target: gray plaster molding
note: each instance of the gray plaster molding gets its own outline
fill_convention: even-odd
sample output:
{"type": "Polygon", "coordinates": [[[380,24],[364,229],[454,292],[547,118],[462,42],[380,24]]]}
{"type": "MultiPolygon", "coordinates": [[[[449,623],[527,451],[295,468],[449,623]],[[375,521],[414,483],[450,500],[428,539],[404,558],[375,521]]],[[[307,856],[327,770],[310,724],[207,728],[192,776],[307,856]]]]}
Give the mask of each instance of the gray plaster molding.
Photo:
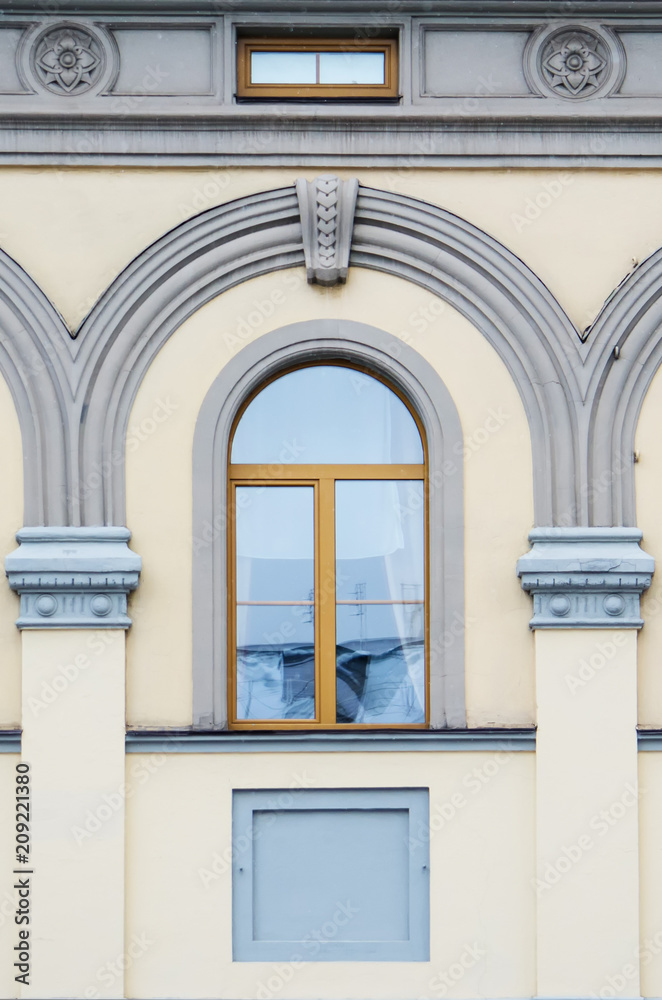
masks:
{"type": "Polygon", "coordinates": [[[637,732],[638,752],[658,752],[662,751],[662,730],[649,730],[639,729],[637,732]]]}
{"type": "Polygon", "coordinates": [[[545,96],[553,96],[572,101],[582,101],[617,92],[623,81],[626,70],[626,57],[623,44],[617,34],[595,22],[565,21],[542,26],[530,36],[524,56],[525,75],[533,91],[545,96]]]}
{"type": "Polygon", "coordinates": [[[587,364],[591,374],[587,399],[590,416],[590,441],[588,481],[592,488],[591,517],[594,524],[621,523],[627,525],[636,525],[634,466],[635,437],[638,420],[647,391],[662,361],[662,249],[638,265],[607,301],[589,333],[587,364]]]}
{"type": "MultiPolygon", "coordinates": [[[[3,29],[14,32],[27,29],[17,57],[23,88],[10,81],[0,95],[0,161],[5,162],[51,162],[68,165],[102,162],[173,162],[246,163],[315,165],[326,170],[335,166],[393,165],[498,162],[558,163],[557,157],[582,164],[659,161],[658,124],[661,89],[655,66],[662,47],[662,16],[654,5],[601,4],[597,21],[595,4],[551,5],[451,4],[431,13],[428,5],[402,0],[396,11],[380,11],[378,18],[365,2],[350,0],[331,9],[324,2],[308,6],[292,0],[277,8],[235,0],[228,10],[217,4],[166,3],[158,9],[118,4],[102,6],[84,1],[60,5],[56,17],[19,3],[4,3],[3,29]],[[267,28],[286,31],[299,26],[320,30],[383,31],[400,38],[401,97],[399,103],[307,105],[236,102],[234,54],[236,31],[267,28]],[[499,87],[500,49],[485,42],[477,60],[481,71],[464,90],[425,88],[426,47],[417,41],[418,28],[492,38],[494,34],[530,36],[525,75],[520,55],[506,69],[522,78],[512,93],[499,87]],[[31,43],[64,25],[88,37],[89,58],[99,60],[90,77],[68,91],[61,74],[41,80],[38,70],[39,56],[31,43]],[[545,75],[545,47],[551,35],[571,32],[595,48],[595,80],[576,91],[552,85],[545,75]],[[116,38],[129,33],[156,33],[160,28],[159,67],[148,62],[149,43],[124,53],[116,38]],[[630,37],[654,39],[653,49],[640,58],[633,44],[634,69],[621,89],[630,37]],[[204,63],[207,81],[188,85],[180,65],[187,62],[197,72],[204,63]],[[207,32],[210,43],[202,56],[194,38],[207,32]],[[132,83],[113,88],[126,71],[132,83]]],[[[0,52],[5,63],[11,59],[10,42],[0,52]]],[[[458,67],[472,62],[458,52],[458,67]]]]}
{"type": "Polygon", "coordinates": [[[102,628],[125,629],[132,623],[127,615],[127,594],[138,586],[141,559],[127,547],[131,532],[122,527],[71,528],[25,527],[17,533],[19,548],[5,558],[5,567],[10,587],[21,596],[20,616],[16,623],[19,629],[74,628],[102,628]]]}
{"type": "MultiPolygon", "coordinates": [[[[208,211],[176,228],[138,257],[109,288],[83,325],[77,337],[74,393],[77,407],[70,420],[73,435],[82,419],[81,446],[70,450],[75,461],[80,455],[80,469],[71,480],[83,484],[72,498],[72,515],[84,524],[125,523],[124,492],[124,445],[130,410],[141,380],[161,346],[186,318],[212,298],[244,280],[285,267],[301,266],[304,262],[301,225],[294,187],[251,196],[208,211]]],[[[536,476],[534,491],[537,524],[554,524],[568,515],[580,520],[586,509],[576,471],[582,469],[575,400],[581,396],[581,344],[573,327],[550,292],[520,260],[485,233],[448,212],[405,196],[359,187],[350,264],[376,269],[417,283],[456,307],[485,335],[508,367],[521,395],[531,428],[536,476]]]]}
{"type": "Polygon", "coordinates": [[[323,175],[310,182],[301,178],[295,183],[300,212],[304,253],[308,283],[329,286],[346,283],[347,278],[355,209],[359,183],[355,178],[343,181],[332,175],[323,175]]]}
{"type": "MultiPolygon", "coordinates": [[[[549,291],[521,261],[487,234],[443,209],[401,195],[360,187],[355,209],[351,265],[376,269],[415,282],[454,306],[480,330],[502,358],[516,383],[529,420],[533,450],[535,515],[537,525],[635,524],[633,435],[641,404],[662,355],[662,250],[640,265],[610,298],[584,342],[549,291]]],[[[73,340],[55,309],[17,264],[0,252],[0,366],[14,396],[23,437],[26,525],[124,525],[124,448],[131,405],[146,371],[166,339],[201,306],[230,287],[258,275],[306,263],[298,200],[293,187],[256,194],[212,209],[180,225],[139,255],[107,289],[73,340]]]]}
{"type": "Polygon", "coordinates": [[[443,463],[462,449],[462,430],[454,403],[437,373],[418,353],[388,333],[360,323],[338,320],[300,322],[266,334],[240,351],[221,371],[204,399],[196,426],[193,453],[193,718],[197,728],[223,728],[227,721],[227,639],[226,624],[227,592],[227,458],[231,428],[242,402],[264,381],[295,364],[323,360],[345,360],[382,375],[398,387],[420,417],[427,438],[430,483],[429,502],[429,551],[434,554],[429,566],[430,638],[430,703],[432,728],[463,728],[466,724],[464,694],[464,639],[463,472],[460,462],[443,463]]]}
{"type": "Polygon", "coordinates": [[[641,628],[643,624],[640,614],[640,595],[650,586],[655,560],[640,549],[642,532],[635,528],[597,528],[541,528],[530,532],[531,550],[518,561],[517,572],[523,588],[534,597],[534,615],[530,623],[531,629],[568,628],[641,628]]]}
{"type": "Polygon", "coordinates": [[[0,368],[14,400],[22,436],[24,464],[24,520],[26,524],[67,523],[68,513],[63,487],[68,478],[67,431],[67,364],[70,359],[72,342],[64,323],[55,308],[23,269],[5,253],[0,250],[0,368]]]}
{"type": "Polygon", "coordinates": [[[298,733],[252,733],[244,732],[202,733],[189,730],[171,731],[132,730],[126,734],[126,753],[201,753],[322,752],[381,752],[490,752],[494,753],[535,752],[536,733],[534,729],[524,730],[494,729],[490,730],[417,731],[385,732],[338,732],[333,734],[316,732],[298,733]]]}
{"type": "Polygon", "coordinates": [[[6,753],[21,754],[21,749],[22,735],[21,730],[6,730],[0,732],[0,753],[6,753]]]}

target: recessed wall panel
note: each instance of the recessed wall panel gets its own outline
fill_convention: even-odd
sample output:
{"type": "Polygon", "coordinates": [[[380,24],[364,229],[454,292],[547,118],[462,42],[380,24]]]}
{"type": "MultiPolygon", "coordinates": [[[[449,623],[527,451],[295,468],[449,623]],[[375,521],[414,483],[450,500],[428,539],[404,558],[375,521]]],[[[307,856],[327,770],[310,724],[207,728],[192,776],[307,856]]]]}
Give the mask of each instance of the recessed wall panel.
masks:
{"type": "Polygon", "coordinates": [[[523,72],[523,53],[529,34],[524,31],[480,31],[423,29],[423,48],[424,58],[422,92],[424,96],[457,96],[485,97],[529,95],[530,91],[523,72]]]}
{"type": "Polygon", "coordinates": [[[213,90],[212,43],[212,32],[205,28],[181,29],[162,27],[158,29],[115,29],[114,34],[119,50],[119,70],[113,93],[121,95],[157,96],[162,95],[202,96],[211,94],[213,90]]]}
{"type": "Polygon", "coordinates": [[[326,961],[426,961],[429,956],[429,859],[427,843],[409,833],[428,821],[428,790],[420,789],[356,789],[300,790],[294,793],[236,790],[233,799],[233,822],[237,845],[243,833],[246,850],[236,853],[233,869],[233,956],[236,961],[321,960],[326,961]]]}
{"type": "Polygon", "coordinates": [[[21,37],[24,29],[21,27],[0,29],[0,94],[8,95],[27,92],[19,77],[16,66],[16,55],[21,37]]]}
{"type": "Polygon", "coordinates": [[[621,36],[626,52],[626,74],[618,94],[629,96],[656,96],[662,93],[662,32],[652,31],[648,32],[623,32],[621,36]]]}

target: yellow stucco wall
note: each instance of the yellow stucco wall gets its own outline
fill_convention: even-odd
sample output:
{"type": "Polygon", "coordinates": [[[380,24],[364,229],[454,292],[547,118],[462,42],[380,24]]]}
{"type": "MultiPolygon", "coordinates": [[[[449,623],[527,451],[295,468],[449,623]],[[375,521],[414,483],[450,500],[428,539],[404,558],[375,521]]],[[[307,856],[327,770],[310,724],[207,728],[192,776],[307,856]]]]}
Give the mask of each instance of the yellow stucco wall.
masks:
{"type": "Polygon", "coordinates": [[[15,811],[15,767],[21,758],[14,754],[0,754],[0,854],[6,860],[0,871],[0,996],[10,998],[19,996],[19,985],[14,981],[13,958],[13,949],[17,942],[17,928],[14,919],[17,902],[17,894],[13,887],[15,877],[12,873],[12,861],[16,848],[15,811]]]}
{"type": "Polygon", "coordinates": [[[662,753],[647,752],[639,754],[640,806],[640,862],[641,924],[640,943],[641,991],[643,997],[659,997],[662,992],[662,900],[659,887],[662,882],[662,838],[660,834],[662,827],[662,753]]]}
{"type": "Polygon", "coordinates": [[[150,945],[127,972],[127,995],[138,998],[155,996],[252,998],[259,997],[320,998],[374,998],[376,980],[383,998],[441,997],[438,975],[460,960],[469,945],[483,953],[453,988],[453,997],[525,997],[535,993],[534,792],[534,755],[499,751],[493,753],[395,754],[144,754],[127,756],[127,940],[144,933],[150,945]],[[286,986],[268,985],[281,963],[231,962],[231,876],[227,862],[231,840],[231,787],[252,788],[428,786],[430,790],[431,962],[387,963],[352,962],[309,963],[296,970],[286,986]]]}
{"type": "MultiPolygon", "coordinates": [[[[481,426],[489,409],[510,398],[509,419],[499,433],[471,457],[467,467],[467,614],[479,602],[485,627],[469,633],[468,700],[472,725],[533,722],[533,701],[530,636],[522,630],[529,606],[518,590],[511,569],[526,546],[526,531],[530,524],[530,456],[521,407],[500,362],[468,324],[447,306],[428,323],[429,295],[398,282],[398,302],[386,310],[388,321],[376,317],[381,301],[372,291],[396,280],[356,272],[343,292],[326,293],[304,288],[289,294],[275,316],[254,328],[255,336],[284,322],[316,315],[341,315],[362,319],[402,335],[434,363],[455,395],[466,435],[481,426]],[[478,350],[491,372],[473,399],[458,386],[475,369],[478,350]],[[489,524],[472,527],[472,500],[489,480],[492,505],[481,505],[489,524]],[[489,561],[479,574],[478,559],[489,561]]],[[[662,226],[661,171],[360,169],[341,172],[358,175],[362,183],[442,205],[485,230],[518,254],[546,283],[578,326],[585,327],[630,266],[658,248],[662,226]]],[[[236,197],[292,183],[296,175],[314,176],[319,170],[226,168],[196,169],[1,167],[0,176],[1,247],[13,256],[51,297],[72,328],[77,326],[107,285],[144,248],[187,217],[236,197]]],[[[153,469],[168,449],[149,439],[129,456],[130,526],[137,532],[135,546],[145,557],[145,575],[134,605],[136,619],[144,605],[146,617],[129,642],[134,665],[140,653],[142,675],[132,669],[129,680],[130,715],[134,722],[187,723],[190,700],[189,641],[185,623],[177,642],[150,617],[150,607],[180,608],[188,596],[181,537],[152,564],[144,493],[148,480],[137,466],[154,453],[153,469]],[[181,663],[169,676],[173,687],[152,685],[163,661],[181,663]]],[[[252,298],[282,287],[284,276],[272,276],[203,311],[186,325],[186,336],[204,322],[222,331],[214,353],[196,358],[183,348],[187,364],[214,375],[233,350],[221,341],[252,308],[252,298]]],[[[6,552],[13,548],[13,533],[22,521],[20,440],[10,396],[0,383],[0,417],[3,421],[3,475],[0,487],[0,524],[6,552]]],[[[639,427],[638,504],[648,550],[657,555],[655,462],[657,390],[654,385],[639,427]]],[[[13,625],[18,602],[5,585],[0,601],[0,648],[9,667],[0,676],[0,725],[18,724],[19,640],[13,625]]],[[[662,687],[653,666],[661,615],[640,636],[641,722],[658,726],[662,718],[662,687]]],[[[164,367],[172,346],[156,363],[140,393],[132,420],[149,418],[160,393],[178,391],[164,367]]],[[[191,393],[154,437],[164,441],[191,428],[191,393]]],[[[182,512],[179,481],[167,503],[182,512]]],[[[655,618],[654,596],[644,599],[644,615],[655,618]]]]}
{"type": "Polygon", "coordinates": [[[346,286],[327,290],[307,285],[303,268],[257,278],[230,290],[198,311],[172,336],[157,356],[140,388],[129,421],[127,459],[127,522],[133,532],[133,545],[145,562],[141,585],[131,604],[136,621],[128,640],[128,725],[186,725],[191,723],[191,560],[192,514],[191,459],[195,425],[202,401],[219,371],[244,344],[270,330],[297,321],[331,317],[363,321],[405,339],[439,371],[459,410],[465,441],[466,638],[468,719],[471,726],[534,724],[532,640],[528,631],[530,604],[513,571],[517,557],[527,549],[527,533],[533,523],[531,455],[528,426],[521,402],[507,369],[481,334],[453,308],[441,306],[429,293],[408,282],[371,271],[354,269],[346,286]],[[274,290],[282,292],[272,314],[250,329],[247,317],[260,318],[260,303],[270,302],[274,290]],[[159,425],[149,419],[160,402],[171,412],[159,425]]]}

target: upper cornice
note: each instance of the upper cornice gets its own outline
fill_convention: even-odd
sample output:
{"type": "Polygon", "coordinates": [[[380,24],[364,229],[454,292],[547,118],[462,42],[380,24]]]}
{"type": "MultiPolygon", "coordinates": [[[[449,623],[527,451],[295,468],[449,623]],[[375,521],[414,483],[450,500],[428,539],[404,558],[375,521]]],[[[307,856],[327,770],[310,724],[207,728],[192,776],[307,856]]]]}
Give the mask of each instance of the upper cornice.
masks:
{"type": "MultiPolygon", "coordinates": [[[[106,16],[122,13],[147,13],[152,16],[201,14],[264,13],[275,14],[293,12],[314,15],[348,13],[374,16],[377,12],[371,0],[188,0],[159,0],[158,5],[151,0],[57,0],[57,4],[37,3],[32,0],[2,0],[0,10],[33,17],[45,11],[68,15],[85,12],[106,16]]],[[[649,17],[662,20],[660,0],[634,0],[624,3],[610,0],[498,0],[394,0],[384,6],[389,15],[406,14],[411,16],[462,17],[475,21],[496,16],[503,18],[539,17],[545,20],[614,17],[623,19],[649,17]]]]}
{"type": "Polygon", "coordinates": [[[335,166],[499,165],[546,164],[659,166],[662,158],[659,136],[662,107],[662,4],[648,0],[620,3],[595,0],[510,0],[426,2],[422,0],[390,0],[378,9],[364,0],[162,0],[45,0],[6,0],[0,26],[0,162],[63,164],[153,162],[284,165],[335,166]],[[296,101],[249,99],[237,94],[237,41],[247,33],[285,34],[292,31],[365,39],[385,34],[398,42],[397,96],[383,99],[296,101]]]}

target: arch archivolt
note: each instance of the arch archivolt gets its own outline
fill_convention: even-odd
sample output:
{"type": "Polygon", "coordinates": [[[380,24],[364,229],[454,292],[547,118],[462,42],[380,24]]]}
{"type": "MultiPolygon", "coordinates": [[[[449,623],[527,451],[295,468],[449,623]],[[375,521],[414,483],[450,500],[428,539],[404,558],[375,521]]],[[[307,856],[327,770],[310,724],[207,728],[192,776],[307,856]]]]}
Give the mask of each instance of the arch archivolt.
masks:
{"type": "MultiPolygon", "coordinates": [[[[440,208],[404,196],[359,186],[351,233],[350,266],[376,269],[412,281],[454,306],[487,338],[508,368],[527,412],[533,452],[535,513],[537,525],[634,524],[633,442],[638,416],[648,386],[662,359],[662,249],[641,264],[608,300],[584,343],[546,286],[511,252],[474,226],[440,208]]],[[[306,263],[299,199],[294,186],[250,196],[213,209],[180,225],[136,258],[104,293],[73,340],[49,300],[11,258],[0,252],[0,367],[14,398],[24,442],[25,523],[57,525],[123,524],[125,520],[124,453],[128,419],[138,387],[161,346],[188,316],[225,290],[249,278],[306,263]]]]}

